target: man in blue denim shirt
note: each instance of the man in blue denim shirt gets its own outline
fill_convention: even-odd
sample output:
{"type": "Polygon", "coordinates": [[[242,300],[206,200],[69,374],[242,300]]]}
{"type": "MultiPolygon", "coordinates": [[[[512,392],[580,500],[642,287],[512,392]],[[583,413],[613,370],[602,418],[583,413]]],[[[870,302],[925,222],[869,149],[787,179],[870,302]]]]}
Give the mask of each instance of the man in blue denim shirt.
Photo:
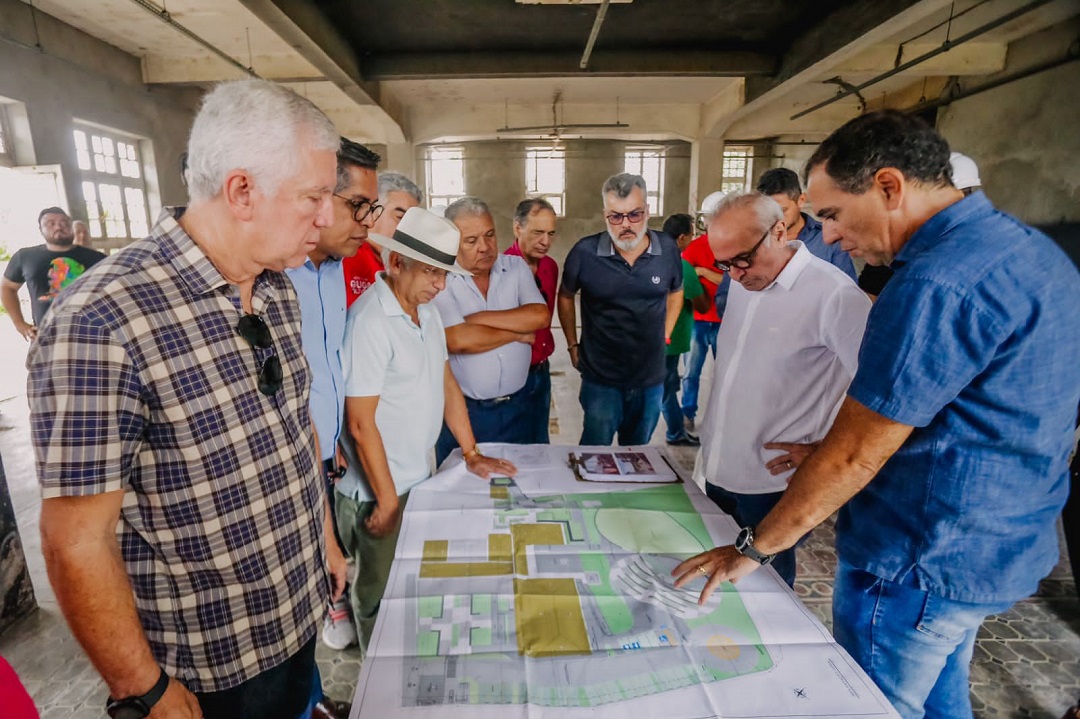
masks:
{"type": "Polygon", "coordinates": [[[852,120],[823,142],[808,163],[808,193],[824,223],[825,239],[874,264],[891,264],[896,273],[871,311],[855,378],[836,421],[819,449],[801,465],[783,498],[770,515],[732,547],[722,547],[687,560],[677,568],[680,586],[702,573],[710,575],[703,599],[725,579],[736,580],[843,506],[837,528],[839,565],[834,596],[834,630],[837,638],[883,690],[903,717],[971,717],[967,676],[976,634],[984,618],[1031,594],[1059,559],[1055,523],[1067,496],[1067,463],[1080,392],[1080,325],[1073,316],[1080,303],[1080,273],[1052,240],[993,208],[981,192],[966,198],[952,185],[947,143],[922,121],[896,111],[882,111],[852,120]]]}

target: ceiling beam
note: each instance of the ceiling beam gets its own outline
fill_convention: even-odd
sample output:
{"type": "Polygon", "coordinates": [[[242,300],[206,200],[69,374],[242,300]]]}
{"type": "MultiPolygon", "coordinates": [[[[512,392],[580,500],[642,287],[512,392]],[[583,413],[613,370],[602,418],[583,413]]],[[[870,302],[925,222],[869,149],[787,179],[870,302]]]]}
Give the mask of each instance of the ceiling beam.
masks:
{"type": "Polygon", "coordinates": [[[324,15],[309,0],[240,0],[240,2],[337,86],[357,105],[378,107],[395,142],[406,142],[404,110],[388,98],[381,97],[378,85],[366,80],[361,74],[354,51],[324,15]]]}
{"type": "Polygon", "coordinates": [[[522,51],[440,52],[434,53],[380,53],[364,59],[362,71],[365,79],[371,81],[420,79],[464,79],[514,77],[633,76],[702,76],[735,77],[768,75],[777,72],[778,60],[774,55],[749,51],[616,51],[596,50],[591,54],[588,71],[580,70],[580,53],[575,50],[566,52],[522,51]]]}
{"type": "MultiPolygon", "coordinates": [[[[955,47],[944,53],[931,58],[898,74],[922,77],[928,75],[987,75],[1002,71],[1005,67],[1008,45],[1000,42],[970,42],[955,47]]],[[[909,43],[904,46],[902,56],[898,57],[898,44],[878,44],[839,64],[832,70],[835,74],[845,77],[850,74],[874,75],[889,71],[899,64],[937,48],[941,43],[909,43]]]]}
{"type": "MultiPolygon", "coordinates": [[[[234,79],[246,76],[234,67],[213,55],[192,55],[185,57],[171,57],[149,54],[142,58],[143,81],[149,84],[206,84],[234,79]]],[[[325,81],[323,75],[307,61],[295,55],[263,55],[253,57],[252,68],[260,77],[282,83],[307,81],[312,82],[325,81]]]]}

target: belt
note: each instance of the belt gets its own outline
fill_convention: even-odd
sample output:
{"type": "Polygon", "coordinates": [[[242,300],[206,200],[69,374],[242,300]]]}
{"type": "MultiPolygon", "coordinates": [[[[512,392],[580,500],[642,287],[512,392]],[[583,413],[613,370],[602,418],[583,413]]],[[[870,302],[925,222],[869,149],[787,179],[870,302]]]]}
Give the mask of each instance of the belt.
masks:
{"type": "Polygon", "coordinates": [[[549,369],[550,365],[550,361],[546,359],[542,361],[531,365],[529,369],[529,372],[541,371],[549,369]]]}
{"type": "Polygon", "coordinates": [[[467,403],[482,407],[492,407],[500,405],[513,399],[525,392],[527,388],[523,387],[512,394],[492,398],[480,399],[465,397],[467,403]]]}

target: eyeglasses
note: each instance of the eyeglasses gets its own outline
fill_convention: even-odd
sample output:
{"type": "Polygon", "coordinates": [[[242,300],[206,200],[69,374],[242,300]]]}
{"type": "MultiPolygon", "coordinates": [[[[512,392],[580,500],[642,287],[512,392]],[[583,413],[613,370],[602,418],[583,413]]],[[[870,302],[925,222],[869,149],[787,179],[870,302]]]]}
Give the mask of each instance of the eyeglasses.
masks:
{"type": "Polygon", "coordinates": [[[333,193],[335,197],[341,199],[352,209],[354,222],[360,223],[370,215],[373,222],[377,221],[385,209],[384,206],[365,200],[356,201],[337,194],[333,193]]]}
{"type": "MultiPolygon", "coordinates": [[[[245,314],[240,319],[235,329],[246,342],[254,348],[261,349],[271,349],[273,345],[270,331],[263,319],[257,315],[245,314]]],[[[260,392],[267,396],[273,396],[281,389],[283,382],[283,374],[281,364],[277,354],[270,354],[261,364],[258,374],[258,387],[260,392]]]]}
{"type": "Polygon", "coordinates": [[[723,272],[728,272],[733,268],[744,270],[749,269],[753,264],[753,258],[756,252],[769,236],[773,229],[771,226],[756,244],[748,251],[735,256],[726,261],[715,261],[715,268],[723,272]]]}
{"type": "Polygon", "coordinates": [[[627,213],[610,212],[605,215],[607,222],[613,226],[617,226],[622,224],[624,220],[628,220],[632,223],[636,223],[642,221],[645,216],[645,209],[636,209],[627,213]]]}

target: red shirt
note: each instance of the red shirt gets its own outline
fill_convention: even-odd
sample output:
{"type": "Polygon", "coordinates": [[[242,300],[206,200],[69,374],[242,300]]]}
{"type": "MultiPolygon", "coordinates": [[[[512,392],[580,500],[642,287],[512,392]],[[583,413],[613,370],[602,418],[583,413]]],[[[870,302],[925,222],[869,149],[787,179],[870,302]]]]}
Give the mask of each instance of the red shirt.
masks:
{"type": "MultiPolygon", "coordinates": [[[[724,274],[715,267],[715,258],[708,243],[707,235],[703,234],[692,241],[683,252],[682,257],[693,266],[706,268],[720,274],[724,274]]],[[[720,323],[720,317],[715,306],[715,296],[718,285],[712,282],[705,277],[699,275],[700,282],[709,300],[709,311],[705,313],[694,312],[694,319],[720,323]]]]}
{"type": "Polygon", "coordinates": [[[343,259],[342,263],[345,281],[348,307],[368,289],[374,285],[376,275],[385,269],[379,253],[368,243],[364,242],[354,257],[343,259]]]}
{"type": "Polygon", "coordinates": [[[10,665],[4,658],[0,656],[0,707],[8,719],[39,719],[39,715],[29,694],[10,665]]]}
{"type": "MultiPolygon", "coordinates": [[[[547,255],[540,259],[534,276],[537,280],[537,286],[545,300],[550,313],[554,312],[555,301],[558,279],[558,263],[547,255]]],[[[551,321],[550,318],[548,327],[535,331],[536,338],[532,346],[532,352],[531,365],[535,365],[548,359],[554,351],[554,339],[550,329],[551,321]]],[[[516,240],[512,245],[505,250],[503,254],[510,255],[523,256],[516,240]]]]}

